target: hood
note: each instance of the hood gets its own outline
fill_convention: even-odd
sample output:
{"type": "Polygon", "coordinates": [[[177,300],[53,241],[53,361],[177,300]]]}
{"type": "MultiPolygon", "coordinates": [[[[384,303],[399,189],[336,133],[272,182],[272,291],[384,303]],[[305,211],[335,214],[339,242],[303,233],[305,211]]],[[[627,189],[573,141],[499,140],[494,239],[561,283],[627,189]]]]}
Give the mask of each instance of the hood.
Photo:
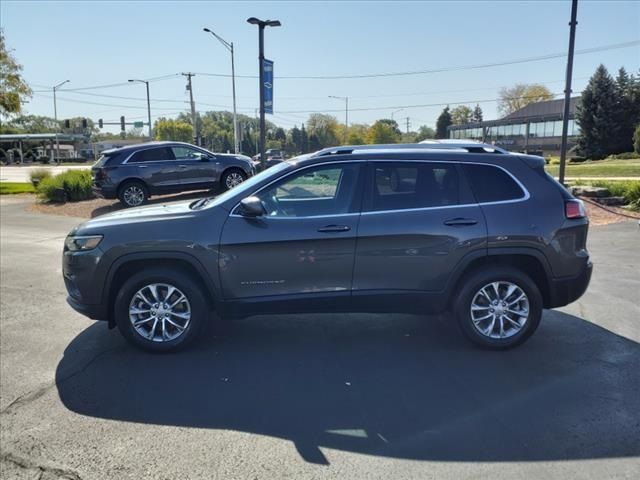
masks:
{"type": "Polygon", "coordinates": [[[148,222],[160,222],[196,216],[199,211],[190,209],[188,206],[196,200],[190,200],[188,201],[175,202],[164,204],[139,207],[121,210],[100,216],[83,223],[74,229],[72,233],[82,234],[99,233],[103,230],[113,226],[120,226],[128,224],[140,224],[148,222]]]}

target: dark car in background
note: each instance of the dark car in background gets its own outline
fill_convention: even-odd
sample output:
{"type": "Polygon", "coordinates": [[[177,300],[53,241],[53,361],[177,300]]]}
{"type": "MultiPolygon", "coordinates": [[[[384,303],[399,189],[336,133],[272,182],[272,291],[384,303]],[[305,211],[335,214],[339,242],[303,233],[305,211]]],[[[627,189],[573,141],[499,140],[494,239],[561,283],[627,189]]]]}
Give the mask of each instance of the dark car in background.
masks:
{"type": "Polygon", "coordinates": [[[284,155],[280,149],[269,149],[265,151],[265,160],[264,165],[261,161],[261,154],[259,153],[252,157],[254,168],[255,166],[256,171],[260,171],[264,170],[284,161],[284,155]]]}
{"type": "Polygon", "coordinates": [[[222,317],[285,312],[388,312],[429,313],[450,311],[467,338],[484,347],[502,349],[516,346],[534,334],[542,316],[542,309],[563,306],[581,297],[589,283],[592,267],[586,245],[588,222],[582,203],[544,171],[544,158],[510,153],[487,144],[334,147],[277,164],[218,197],[126,210],[98,217],[79,225],[67,236],[63,256],[63,273],[71,307],[91,318],[106,320],[134,344],[150,350],[169,350],[181,347],[199,336],[213,309],[222,317]]]}
{"type": "Polygon", "coordinates": [[[199,147],[179,142],[150,142],[104,151],[92,169],[93,191],[97,196],[112,199],[118,198],[127,207],[139,206],[145,203],[150,196],[195,190],[212,189],[228,190],[241,183],[255,172],[250,158],[242,155],[213,153],[199,147]]]}

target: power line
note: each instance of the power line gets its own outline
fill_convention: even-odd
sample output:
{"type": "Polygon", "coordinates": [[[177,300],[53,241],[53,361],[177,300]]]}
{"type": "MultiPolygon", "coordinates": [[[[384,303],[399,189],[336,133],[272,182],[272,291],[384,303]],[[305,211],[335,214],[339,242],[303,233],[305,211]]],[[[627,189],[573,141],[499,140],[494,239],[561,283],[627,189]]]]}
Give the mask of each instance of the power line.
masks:
{"type": "MultiPolygon", "coordinates": [[[[326,80],[349,79],[376,78],[385,77],[418,75],[465,70],[471,70],[535,62],[565,57],[567,54],[563,52],[549,54],[515,59],[504,61],[481,64],[454,66],[432,69],[410,71],[378,73],[360,74],[305,76],[277,76],[279,80],[285,79],[304,80],[326,80]]],[[[632,41],[589,48],[575,51],[575,55],[587,54],[630,47],[640,45],[640,40],[632,41]]],[[[197,72],[198,75],[218,77],[229,77],[229,74],[222,74],[201,72],[197,72]]],[[[254,75],[236,75],[236,78],[258,78],[254,75]]]]}

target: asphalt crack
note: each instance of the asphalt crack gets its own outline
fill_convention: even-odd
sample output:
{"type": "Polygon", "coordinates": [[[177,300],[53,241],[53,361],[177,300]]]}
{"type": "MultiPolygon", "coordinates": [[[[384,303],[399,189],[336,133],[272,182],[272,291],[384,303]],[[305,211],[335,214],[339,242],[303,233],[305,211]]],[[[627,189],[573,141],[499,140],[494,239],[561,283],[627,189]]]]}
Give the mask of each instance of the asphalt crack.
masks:
{"type": "Polygon", "coordinates": [[[40,398],[41,397],[57,384],[60,385],[82,373],[101,357],[109,353],[122,348],[121,346],[120,346],[101,351],[93,357],[82,367],[56,382],[57,381],[52,381],[36,389],[26,393],[18,397],[12,401],[4,408],[0,412],[0,416],[3,415],[9,414],[22,407],[40,398]]]}
{"type": "Polygon", "coordinates": [[[81,476],[76,472],[70,469],[41,464],[29,458],[16,455],[10,452],[4,452],[0,457],[0,461],[4,462],[8,462],[20,468],[27,470],[36,470],[39,472],[37,478],[50,478],[53,476],[54,478],[70,480],[82,480],[81,476]]]}

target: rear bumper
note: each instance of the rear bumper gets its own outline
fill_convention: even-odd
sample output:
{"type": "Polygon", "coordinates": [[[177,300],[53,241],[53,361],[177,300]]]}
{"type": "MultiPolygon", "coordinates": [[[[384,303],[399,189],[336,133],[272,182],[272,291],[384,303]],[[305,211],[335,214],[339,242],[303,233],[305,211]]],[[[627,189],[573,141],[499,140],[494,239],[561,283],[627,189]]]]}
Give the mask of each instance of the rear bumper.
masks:
{"type": "Polygon", "coordinates": [[[112,199],[117,199],[117,191],[113,188],[108,188],[103,186],[99,186],[93,183],[92,188],[92,192],[95,196],[99,198],[112,199]]]}
{"type": "Polygon", "coordinates": [[[592,262],[588,261],[583,268],[580,274],[574,277],[557,279],[559,278],[551,279],[550,284],[550,293],[549,297],[550,304],[545,308],[554,308],[564,306],[575,301],[583,295],[588,287],[591,278],[593,267],[592,262]]]}

